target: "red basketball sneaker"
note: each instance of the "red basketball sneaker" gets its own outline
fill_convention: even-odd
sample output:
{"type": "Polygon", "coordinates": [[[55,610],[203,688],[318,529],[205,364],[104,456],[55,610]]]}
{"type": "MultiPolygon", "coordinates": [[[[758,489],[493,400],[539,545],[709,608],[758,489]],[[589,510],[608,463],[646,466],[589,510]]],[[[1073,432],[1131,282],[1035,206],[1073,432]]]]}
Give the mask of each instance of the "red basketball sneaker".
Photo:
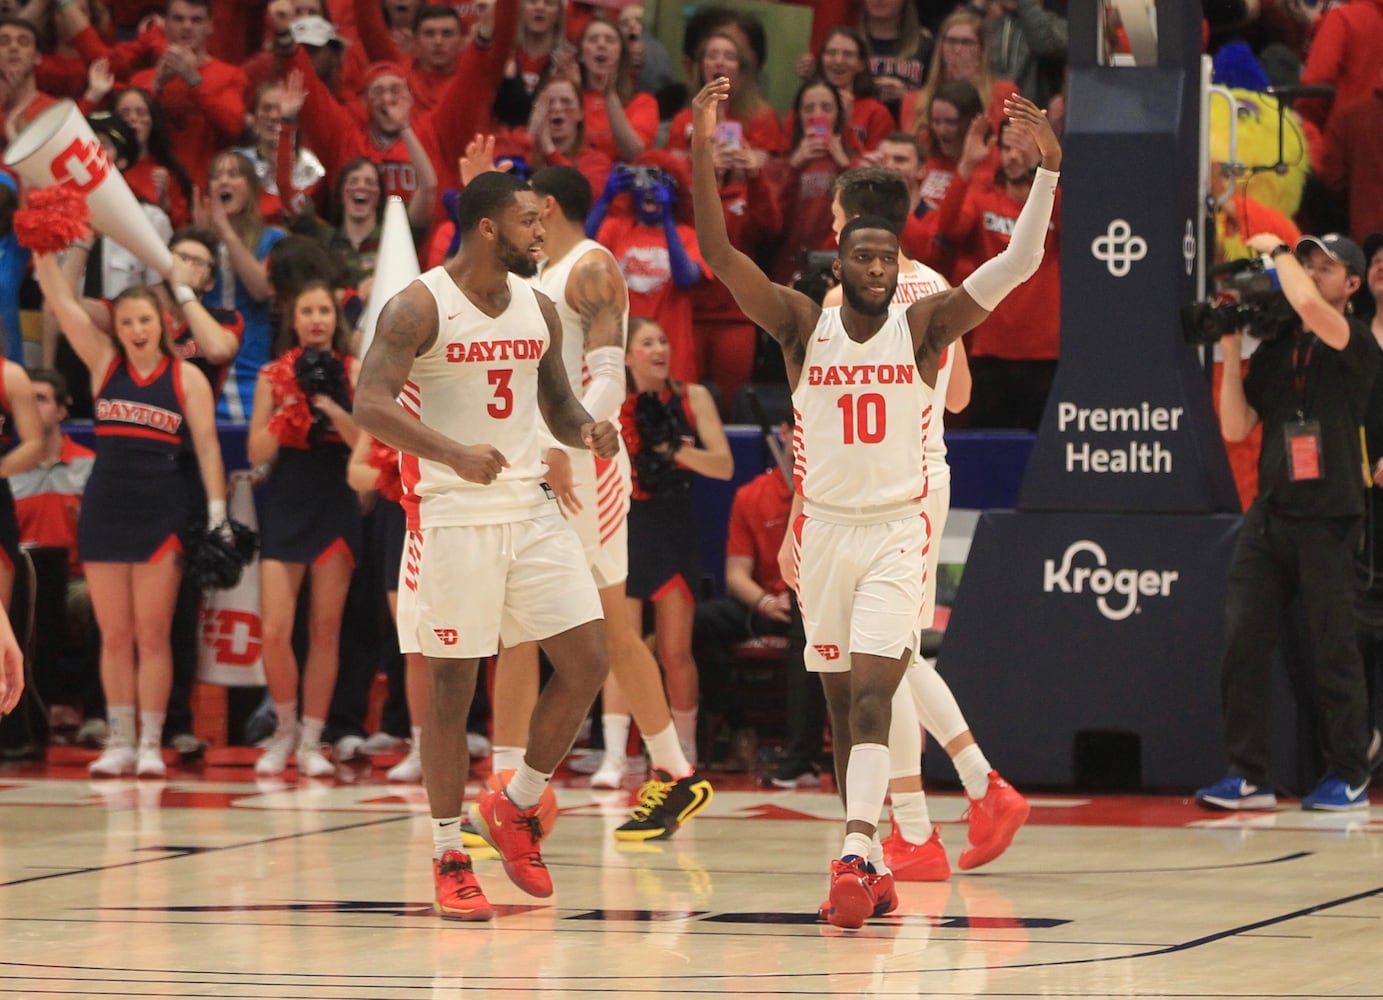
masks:
{"type": "MultiPolygon", "coordinates": [[[[542,823],[542,837],[546,838],[554,829],[559,807],[555,795],[550,784],[544,790],[538,802],[539,816],[542,823]]],[[[516,769],[510,768],[496,774],[492,773],[486,780],[485,785],[489,790],[502,791],[514,775],[516,769]]],[[[463,838],[466,832],[463,823],[463,838]]]]}
{"type": "MultiPolygon", "coordinates": [[[[870,916],[881,917],[896,910],[899,904],[894,883],[894,874],[889,873],[867,875],[869,886],[875,898],[874,908],[870,916]]],[[[829,922],[834,908],[829,898],[818,906],[817,920],[821,922],[829,922]]]]}
{"type": "Polygon", "coordinates": [[[958,864],[961,870],[974,869],[999,857],[1008,847],[1017,831],[1027,819],[1030,809],[1026,800],[992,769],[989,773],[989,788],[981,800],[971,799],[967,815],[969,826],[968,847],[960,853],[958,864]]]}
{"type": "Polygon", "coordinates": [[[474,819],[478,830],[488,843],[500,853],[506,873],[519,888],[535,897],[548,897],[554,892],[551,877],[541,857],[539,846],[543,836],[542,822],[539,813],[541,804],[521,811],[503,790],[490,790],[476,803],[474,819]]]}
{"type": "Polygon", "coordinates": [[[831,925],[847,929],[856,929],[863,926],[864,920],[873,915],[877,900],[872,885],[876,877],[865,859],[854,856],[851,860],[837,859],[831,862],[831,879],[829,895],[829,908],[826,913],[826,919],[831,925]]]}
{"type": "Polygon", "coordinates": [[[934,826],[932,835],[923,843],[919,844],[906,840],[896,822],[889,836],[882,841],[885,861],[897,880],[907,882],[934,882],[945,881],[950,877],[951,869],[941,840],[939,827],[934,826]]]}
{"type": "Polygon", "coordinates": [[[471,861],[464,853],[452,850],[444,853],[441,859],[434,859],[433,864],[435,891],[433,907],[435,912],[444,918],[466,921],[487,921],[492,919],[494,911],[482,891],[474,874],[471,861]]]}

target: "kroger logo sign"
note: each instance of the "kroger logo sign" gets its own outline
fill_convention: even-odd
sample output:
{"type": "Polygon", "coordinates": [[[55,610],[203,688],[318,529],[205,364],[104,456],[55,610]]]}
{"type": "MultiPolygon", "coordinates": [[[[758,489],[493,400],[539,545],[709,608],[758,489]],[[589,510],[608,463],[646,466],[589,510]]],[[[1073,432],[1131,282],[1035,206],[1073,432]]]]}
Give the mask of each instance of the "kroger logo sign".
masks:
{"type": "Polygon", "coordinates": [[[1091,594],[1100,613],[1112,622],[1124,620],[1137,611],[1139,597],[1167,597],[1179,575],[1178,571],[1128,568],[1111,569],[1104,549],[1096,541],[1078,540],[1069,545],[1059,561],[1048,559],[1043,562],[1043,589],[1044,593],[1091,594]]]}

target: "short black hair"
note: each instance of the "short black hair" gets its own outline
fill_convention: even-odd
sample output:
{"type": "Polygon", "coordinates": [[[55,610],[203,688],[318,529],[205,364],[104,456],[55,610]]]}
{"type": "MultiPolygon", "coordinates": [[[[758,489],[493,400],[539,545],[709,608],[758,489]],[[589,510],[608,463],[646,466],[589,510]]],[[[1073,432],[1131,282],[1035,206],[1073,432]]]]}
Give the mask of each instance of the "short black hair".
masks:
{"type": "Polygon", "coordinates": [[[419,8],[413,19],[412,30],[416,32],[424,21],[433,19],[446,18],[456,20],[458,24],[462,21],[460,15],[454,7],[435,3],[424,3],[419,8]]]}
{"type": "Polygon", "coordinates": [[[481,220],[485,218],[493,218],[502,210],[513,204],[518,193],[531,190],[528,183],[508,173],[496,171],[491,171],[479,175],[461,191],[457,201],[458,227],[463,234],[475,231],[481,220]]]}
{"type": "Polygon", "coordinates": [[[899,234],[899,227],[882,216],[870,214],[865,214],[857,217],[848,222],[839,234],[838,247],[843,250],[850,237],[858,231],[865,230],[883,230],[898,238],[899,234]]]}
{"type": "Polygon", "coordinates": [[[70,405],[71,400],[68,382],[66,376],[58,369],[38,367],[29,370],[28,375],[31,382],[41,382],[52,386],[55,403],[64,406],[70,405]]]}
{"type": "Polygon", "coordinates": [[[893,224],[896,232],[900,231],[906,221],[911,205],[906,184],[895,171],[884,167],[867,166],[846,171],[837,178],[834,189],[847,218],[868,215],[881,217],[893,224]]]}
{"type": "Polygon", "coordinates": [[[10,15],[11,16],[0,16],[0,27],[12,27],[24,29],[29,32],[37,45],[38,37],[37,29],[34,24],[22,18],[10,15]]]}
{"type": "Polygon", "coordinates": [[[169,248],[186,241],[198,243],[207,249],[212,259],[214,269],[220,250],[220,241],[215,231],[204,226],[188,225],[180,227],[174,231],[168,242],[169,248]]]}
{"type": "Polygon", "coordinates": [[[565,219],[583,225],[591,211],[593,194],[589,180],[577,169],[571,166],[560,165],[541,168],[530,180],[531,187],[540,197],[553,196],[565,219]]]}

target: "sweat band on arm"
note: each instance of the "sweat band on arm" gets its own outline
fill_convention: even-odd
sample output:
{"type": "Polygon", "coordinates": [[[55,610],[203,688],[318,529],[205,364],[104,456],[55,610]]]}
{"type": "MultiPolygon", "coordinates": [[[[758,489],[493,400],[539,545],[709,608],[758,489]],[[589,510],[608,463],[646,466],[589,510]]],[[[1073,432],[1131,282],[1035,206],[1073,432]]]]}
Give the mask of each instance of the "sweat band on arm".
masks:
{"type": "Polygon", "coordinates": [[[983,263],[962,282],[962,286],[975,302],[991,313],[1003,298],[1035,273],[1042,260],[1045,238],[1051,218],[1059,173],[1039,167],[1024,205],[1015,223],[1008,247],[1001,253],[983,263]]]}
{"type": "Polygon", "coordinates": [[[227,504],[225,500],[208,500],[207,505],[207,511],[208,525],[214,527],[227,522],[227,504]]]}
{"type": "Polygon", "coordinates": [[[626,398],[624,352],[620,347],[610,346],[593,349],[585,354],[586,366],[590,379],[581,401],[588,413],[597,421],[611,420],[617,415],[626,398]]]}

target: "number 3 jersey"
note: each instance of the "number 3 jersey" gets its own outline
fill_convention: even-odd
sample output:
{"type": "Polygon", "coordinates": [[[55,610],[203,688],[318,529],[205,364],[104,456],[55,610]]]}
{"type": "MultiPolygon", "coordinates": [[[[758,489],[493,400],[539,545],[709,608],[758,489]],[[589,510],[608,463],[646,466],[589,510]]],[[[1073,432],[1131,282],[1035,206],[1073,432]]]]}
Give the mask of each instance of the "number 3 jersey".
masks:
{"type": "Polygon", "coordinates": [[[919,376],[906,315],[900,311],[890,316],[868,342],[856,343],[846,333],[838,307],[824,309],[807,345],[801,376],[792,395],[795,416],[794,445],[796,489],[803,495],[810,516],[853,523],[890,520],[907,514],[928,494],[924,445],[933,411],[933,390],[919,376]]]}
{"type": "Polygon", "coordinates": [[[461,525],[496,524],[525,520],[551,505],[543,484],[546,429],[538,404],[538,367],[550,344],[549,329],[533,289],[519,277],[508,275],[510,303],[498,317],[487,316],[461,291],[449,273],[439,265],[417,279],[432,293],[438,308],[438,334],[433,346],[416,358],[398,402],[425,425],[464,445],[493,445],[509,463],[491,485],[466,482],[448,465],[404,454],[400,473],[406,490],[418,497],[416,522],[409,504],[411,529],[461,525]]]}

